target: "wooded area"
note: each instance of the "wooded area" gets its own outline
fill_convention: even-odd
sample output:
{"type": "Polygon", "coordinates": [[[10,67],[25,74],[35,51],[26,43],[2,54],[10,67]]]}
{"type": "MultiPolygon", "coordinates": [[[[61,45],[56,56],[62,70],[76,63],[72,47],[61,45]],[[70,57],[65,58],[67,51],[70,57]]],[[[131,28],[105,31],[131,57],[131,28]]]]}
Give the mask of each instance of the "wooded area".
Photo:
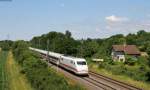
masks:
{"type": "Polygon", "coordinates": [[[122,44],[137,45],[140,50],[140,51],[144,51],[148,53],[150,56],[150,33],[143,30],[142,30],[134,34],[129,34],[126,36],[125,36],[121,34],[115,35],[108,38],[100,39],[89,39],[91,38],[86,39],[76,40],[71,36],[71,32],[67,31],[66,32],[65,34],[57,32],[50,32],[47,34],[42,34],[44,35],[34,37],[31,41],[30,40],[32,46],[38,48],[45,49],[43,50],[48,50],[60,53],[71,55],[83,57],[95,57],[106,58],[110,57],[112,45],[117,44],[122,44]]]}

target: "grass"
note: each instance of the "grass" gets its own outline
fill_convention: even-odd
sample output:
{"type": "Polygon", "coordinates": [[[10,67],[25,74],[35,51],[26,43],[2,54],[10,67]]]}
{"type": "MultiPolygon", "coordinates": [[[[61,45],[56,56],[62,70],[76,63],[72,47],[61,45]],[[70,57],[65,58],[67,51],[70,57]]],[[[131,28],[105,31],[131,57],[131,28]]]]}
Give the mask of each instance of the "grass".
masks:
{"type": "MultiPolygon", "coordinates": [[[[65,78],[67,81],[69,85],[79,87],[80,89],[78,90],[86,90],[88,89],[84,86],[80,84],[78,84],[78,82],[72,79],[71,79],[65,75],[66,74],[56,72],[57,74],[65,78]]],[[[53,70],[55,71],[54,68],[53,70]]],[[[52,69],[52,68],[51,67],[51,69],[52,69]]]]}
{"type": "Polygon", "coordinates": [[[7,84],[8,86],[7,80],[5,68],[5,65],[7,57],[8,52],[6,51],[1,51],[1,48],[0,51],[0,90],[8,90],[7,84]]]}
{"type": "Polygon", "coordinates": [[[145,82],[139,81],[134,80],[129,77],[122,75],[117,75],[111,74],[113,73],[104,69],[99,69],[97,65],[95,64],[96,65],[92,64],[91,66],[90,64],[90,68],[89,66],[90,70],[91,70],[101,74],[112,78],[126,83],[130,84],[143,89],[146,90],[150,90],[150,84],[145,82]]]}
{"type": "Polygon", "coordinates": [[[8,56],[6,63],[6,67],[8,79],[9,85],[9,90],[33,90],[31,87],[31,86],[27,80],[25,76],[26,75],[21,74],[20,72],[21,68],[15,61],[13,57],[13,55],[11,51],[10,53],[9,51],[8,56]]]}

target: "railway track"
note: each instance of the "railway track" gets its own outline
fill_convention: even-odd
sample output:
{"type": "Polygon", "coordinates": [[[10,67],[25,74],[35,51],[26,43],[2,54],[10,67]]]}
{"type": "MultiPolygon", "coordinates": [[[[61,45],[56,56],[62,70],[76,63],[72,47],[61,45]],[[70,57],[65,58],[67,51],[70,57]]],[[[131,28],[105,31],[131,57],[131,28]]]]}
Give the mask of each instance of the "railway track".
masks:
{"type": "Polygon", "coordinates": [[[108,77],[104,76],[100,74],[98,74],[92,71],[89,71],[89,77],[80,77],[81,79],[99,88],[98,90],[143,90],[141,89],[136,87],[128,84],[126,83],[121,82],[108,77]],[[103,82],[104,80],[105,82],[106,83],[103,82]]]}
{"type": "Polygon", "coordinates": [[[143,90],[141,89],[136,87],[123,82],[118,81],[108,77],[102,75],[94,72],[93,71],[89,71],[89,77],[80,77],[76,76],[79,78],[85,81],[86,82],[90,83],[89,86],[91,84],[93,86],[99,88],[94,90],[143,90]]]}
{"type": "MultiPolygon", "coordinates": [[[[134,86],[127,84],[127,83],[121,82],[117,80],[114,80],[115,79],[110,78],[100,74],[98,74],[92,71],[89,71],[89,79],[90,77],[94,77],[98,79],[96,81],[105,80],[105,82],[108,82],[108,84],[107,85],[105,84],[105,86],[109,87],[110,89],[103,88],[107,90],[143,90],[134,86]],[[115,85],[121,88],[118,88],[112,85],[115,85]],[[112,84],[111,83],[112,83],[112,84]]],[[[94,81],[95,81],[95,80],[94,81]]],[[[100,82],[101,83],[101,82],[100,82]]],[[[103,84],[104,84],[104,83],[103,84]]]]}
{"type": "Polygon", "coordinates": [[[83,77],[81,78],[88,82],[104,90],[116,90],[116,89],[106,84],[102,83],[95,79],[88,77],[83,77]]]}

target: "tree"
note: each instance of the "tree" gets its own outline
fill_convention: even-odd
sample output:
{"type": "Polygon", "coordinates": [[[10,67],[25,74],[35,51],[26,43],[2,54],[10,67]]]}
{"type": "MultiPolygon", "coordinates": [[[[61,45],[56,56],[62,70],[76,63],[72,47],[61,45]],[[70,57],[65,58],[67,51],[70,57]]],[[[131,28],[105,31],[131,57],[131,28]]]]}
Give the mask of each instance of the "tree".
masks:
{"type": "Polygon", "coordinates": [[[47,33],[49,34],[44,34],[40,36],[36,37],[33,38],[30,42],[31,42],[33,47],[47,50],[48,47],[50,49],[48,50],[59,53],[72,55],[76,55],[77,51],[77,45],[78,47],[77,43],[78,45],[77,41],[74,40],[71,36],[71,32],[70,32],[67,30],[65,34],[57,32],[54,32],[54,31],[47,33]],[[49,44],[46,42],[49,41],[49,44]],[[39,44],[40,41],[40,46],[39,44]]]}
{"type": "Polygon", "coordinates": [[[143,30],[141,30],[137,32],[137,35],[139,36],[143,36],[147,33],[143,30]]]}
{"type": "Polygon", "coordinates": [[[90,57],[97,53],[99,46],[99,45],[96,41],[88,39],[84,41],[82,39],[81,43],[82,42],[78,49],[79,56],[84,57],[90,57]]]}
{"type": "Polygon", "coordinates": [[[138,60],[134,57],[128,55],[124,56],[126,57],[125,64],[132,65],[130,66],[134,65],[135,65],[135,64],[137,61],[138,60]]]}
{"type": "Polygon", "coordinates": [[[13,42],[14,41],[8,40],[3,40],[5,41],[0,41],[0,46],[2,49],[7,51],[7,50],[11,49],[13,42]]]}
{"type": "Polygon", "coordinates": [[[126,40],[127,44],[131,45],[134,44],[136,45],[137,43],[136,39],[137,41],[137,36],[134,34],[129,34],[126,36],[126,40]]]}
{"type": "Polygon", "coordinates": [[[65,34],[67,38],[71,38],[71,32],[68,30],[66,30],[65,34]]]}

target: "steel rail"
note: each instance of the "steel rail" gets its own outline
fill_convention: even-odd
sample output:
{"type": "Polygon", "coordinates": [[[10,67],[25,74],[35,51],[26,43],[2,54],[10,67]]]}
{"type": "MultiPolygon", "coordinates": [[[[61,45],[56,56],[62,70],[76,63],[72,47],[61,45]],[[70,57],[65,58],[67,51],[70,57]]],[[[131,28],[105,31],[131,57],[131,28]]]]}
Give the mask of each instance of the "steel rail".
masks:
{"type": "Polygon", "coordinates": [[[143,90],[139,88],[132,85],[130,85],[126,83],[113,79],[100,74],[96,73],[92,71],[89,71],[89,75],[94,76],[96,77],[107,81],[118,85],[122,87],[126,88],[130,90],[143,90]]]}

